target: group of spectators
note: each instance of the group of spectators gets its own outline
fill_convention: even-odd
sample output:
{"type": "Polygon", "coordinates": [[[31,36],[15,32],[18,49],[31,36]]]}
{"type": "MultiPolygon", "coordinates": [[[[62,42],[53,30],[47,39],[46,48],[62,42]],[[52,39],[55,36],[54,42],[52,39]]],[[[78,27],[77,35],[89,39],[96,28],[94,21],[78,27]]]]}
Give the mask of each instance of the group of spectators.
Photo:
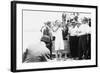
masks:
{"type": "Polygon", "coordinates": [[[42,27],[41,31],[43,34],[42,39],[47,45],[47,46],[49,49],[51,53],[51,57],[52,55],[52,47],[53,45],[56,53],[56,58],[58,58],[58,54],[61,59],[62,55],[61,50],[64,50],[65,49],[64,45],[69,44],[70,53],[66,52],[68,53],[67,56],[69,53],[69,57],[73,58],[74,59],[91,59],[91,18],[85,16],[81,18],[79,18],[79,15],[74,16],[72,19],[66,19],[66,15],[64,14],[61,16],[65,19],[62,19],[63,22],[62,22],[58,20],[57,20],[53,23],[49,21],[44,24],[46,25],[42,27]],[[70,43],[65,43],[64,40],[68,40],[69,42],[70,43]],[[55,43],[52,43],[52,41],[55,41],[55,43]]]}
{"type": "Polygon", "coordinates": [[[78,17],[75,21],[75,18],[73,23],[73,20],[70,24],[69,22],[69,28],[68,26],[69,30],[68,33],[69,31],[70,44],[71,56],[75,59],[91,59],[91,28],[90,24],[91,26],[91,21],[90,20],[92,19],[85,17],[84,16],[81,20],[81,22],[78,22],[78,17]]]}
{"type": "MultiPolygon", "coordinates": [[[[54,21],[55,22],[49,21],[45,22],[44,25],[45,26],[42,26],[40,30],[43,35],[41,37],[40,41],[44,43],[45,45],[45,51],[44,48],[40,46],[41,47],[37,47],[39,48],[37,49],[42,48],[42,56],[41,58],[42,60],[44,56],[44,60],[43,61],[53,60],[53,47],[54,47],[55,52],[55,56],[54,58],[57,60],[62,60],[63,56],[62,50],[63,51],[65,51],[66,53],[64,59],[66,60],[68,58],[80,60],[85,59],[91,59],[91,18],[85,16],[81,18],[79,16],[79,12],[78,15],[74,15],[74,17],[69,19],[66,18],[66,15],[68,14],[64,13],[62,15],[62,21],[58,20],[54,21]],[[68,49],[71,51],[69,52],[68,52],[64,49],[67,47],[68,47],[68,49]],[[64,41],[64,40],[68,41],[66,44],[64,41]],[[64,47],[66,46],[64,45],[69,45],[69,47],[68,46],[64,47]],[[44,51],[46,52],[43,52],[44,51]]],[[[25,56],[29,49],[29,47],[24,54],[23,61],[24,59],[23,63],[26,59],[24,58],[27,56],[25,56]]],[[[37,55],[38,53],[39,52],[40,54],[39,50],[38,50],[37,55]]],[[[39,56],[40,58],[40,55],[39,56]]]]}

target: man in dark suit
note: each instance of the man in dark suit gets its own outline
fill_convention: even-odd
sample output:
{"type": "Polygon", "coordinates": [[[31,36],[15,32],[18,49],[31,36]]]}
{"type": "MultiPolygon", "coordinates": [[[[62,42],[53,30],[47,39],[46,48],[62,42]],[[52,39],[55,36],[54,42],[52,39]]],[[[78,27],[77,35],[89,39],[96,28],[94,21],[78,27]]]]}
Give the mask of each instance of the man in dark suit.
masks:
{"type": "Polygon", "coordinates": [[[42,31],[43,35],[41,39],[41,40],[45,42],[46,46],[50,51],[50,57],[52,60],[52,38],[51,27],[51,23],[52,22],[48,21],[44,23],[46,25],[41,28],[41,33],[42,31]]]}

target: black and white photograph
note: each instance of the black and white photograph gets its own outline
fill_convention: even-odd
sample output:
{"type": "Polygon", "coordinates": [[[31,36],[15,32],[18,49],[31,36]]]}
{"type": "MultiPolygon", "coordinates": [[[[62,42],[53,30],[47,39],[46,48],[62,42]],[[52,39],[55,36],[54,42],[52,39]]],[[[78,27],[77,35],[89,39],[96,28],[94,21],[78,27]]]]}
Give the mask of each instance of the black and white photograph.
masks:
{"type": "Polygon", "coordinates": [[[47,11],[43,11],[27,10],[23,10],[23,45],[23,63],[38,62],[60,61],[75,60],[87,60],[91,59],[91,13],[83,12],[84,13],[78,12],[63,12],[47,11]]]}
{"type": "Polygon", "coordinates": [[[60,4],[40,3],[19,2],[15,1],[16,2],[12,2],[12,11],[14,15],[15,13],[16,19],[13,15],[13,22],[12,26],[15,22],[16,26],[15,28],[16,34],[16,51],[13,52],[16,53],[16,61],[14,60],[12,60],[16,62],[16,64],[13,64],[17,67],[13,70],[29,70],[34,69],[32,70],[44,69],[44,71],[47,67],[47,69],[54,68],[54,69],[59,68],[57,69],[64,68],[84,67],[93,67],[97,66],[97,57],[96,52],[97,54],[96,41],[96,28],[97,23],[96,10],[96,6],[88,6],[82,5],[84,6],[78,5],[74,5],[60,4]],[[14,9],[14,6],[16,6],[16,9],[14,9]]]}

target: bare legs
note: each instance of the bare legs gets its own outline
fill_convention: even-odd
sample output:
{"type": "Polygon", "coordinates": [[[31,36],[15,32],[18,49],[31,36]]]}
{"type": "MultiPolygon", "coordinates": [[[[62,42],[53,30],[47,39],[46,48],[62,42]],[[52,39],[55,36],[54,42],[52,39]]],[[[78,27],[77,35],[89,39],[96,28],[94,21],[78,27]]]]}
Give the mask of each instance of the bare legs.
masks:
{"type": "Polygon", "coordinates": [[[56,60],[61,60],[62,58],[62,54],[60,50],[57,50],[56,53],[56,60]]]}

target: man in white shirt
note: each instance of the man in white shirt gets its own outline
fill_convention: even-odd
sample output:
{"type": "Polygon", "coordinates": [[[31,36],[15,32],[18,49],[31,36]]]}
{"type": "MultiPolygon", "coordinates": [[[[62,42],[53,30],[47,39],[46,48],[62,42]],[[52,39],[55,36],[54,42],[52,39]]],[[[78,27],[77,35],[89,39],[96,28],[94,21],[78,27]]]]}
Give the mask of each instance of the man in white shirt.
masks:
{"type": "Polygon", "coordinates": [[[84,17],[84,19],[82,21],[81,25],[80,25],[78,30],[79,42],[79,47],[78,45],[79,49],[78,52],[79,50],[78,54],[80,60],[81,59],[85,58],[86,60],[87,52],[87,34],[90,33],[90,28],[88,23],[88,19],[84,17]]]}
{"type": "Polygon", "coordinates": [[[73,21],[71,25],[70,27],[69,25],[69,31],[68,31],[70,35],[69,34],[70,38],[70,47],[71,55],[73,59],[77,59],[78,55],[78,41],[77,32],[78,30],[77,23],[73,21]]]}

